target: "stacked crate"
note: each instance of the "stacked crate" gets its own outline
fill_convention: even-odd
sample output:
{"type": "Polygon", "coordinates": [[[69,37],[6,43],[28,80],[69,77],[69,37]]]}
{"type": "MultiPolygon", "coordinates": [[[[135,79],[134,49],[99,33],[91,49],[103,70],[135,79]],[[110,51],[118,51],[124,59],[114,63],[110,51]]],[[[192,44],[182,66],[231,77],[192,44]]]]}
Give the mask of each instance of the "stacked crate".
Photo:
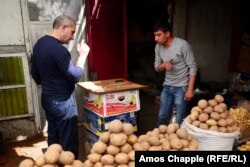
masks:
{"type": "Polygon", "coordinates": [[[90,149],[95,142],[99,139],[100,134],[108,130],[108,123],[115,119],[119,119],[123,122],[127,122],[134,125],[134,130],[137,131],[137,113],[140,109],[139,89],[144,88],[145,86],[122,79],[112,79],[108,80],[105,80],[89,82],[81,82],[77,84],[83,88],[84,95],[83,102],[83,115],[85,131],[85,137],[84,141],[85,149],[85,155],[88,154],[90,149]]]}

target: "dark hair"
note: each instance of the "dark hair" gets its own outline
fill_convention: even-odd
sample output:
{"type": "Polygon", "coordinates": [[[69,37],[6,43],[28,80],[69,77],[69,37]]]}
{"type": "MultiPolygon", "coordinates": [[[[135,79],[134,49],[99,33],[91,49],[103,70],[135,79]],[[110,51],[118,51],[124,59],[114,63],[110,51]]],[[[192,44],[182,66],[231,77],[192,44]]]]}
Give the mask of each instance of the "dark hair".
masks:
{"type": "Polygon", "coordinates": [[[159,31],[167,32],[168,30],[171,34],[172,32],[172,28],[169,22],[165,21],[159,21],[157,22],[156,22],[153,28],[153,30],[154,32],[159,31]]]}
{"type": "Polygon", "coordinates": [[[53,23],[53,28],[56,28],[54,29],[58,28],[63,25],[68,25],[73,22],[75,25],[75,23],[74,19],[69,16],[65,15],[59,15],[61,16],[56,17],[53,23]]]}

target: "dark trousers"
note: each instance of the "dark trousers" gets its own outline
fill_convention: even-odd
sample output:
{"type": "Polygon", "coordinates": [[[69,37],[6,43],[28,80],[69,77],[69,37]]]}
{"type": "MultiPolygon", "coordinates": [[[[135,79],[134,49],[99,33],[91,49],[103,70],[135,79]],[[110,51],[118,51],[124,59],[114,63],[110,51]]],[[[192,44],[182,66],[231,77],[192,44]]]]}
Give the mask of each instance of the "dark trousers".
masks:
{"type": "Polygon", "coordinates": [[[42,106],[45,111],[45,115],[48,123],[48,145],[50,145],[54,143],[57,143],[61,145],[64,151],[70,151],[75,154],[75,159],[79,158],[78,157],[79,150],[78,131],[78,118],[76,102],[74,93],[71,93],[73,94],[66,96],[68,95],[54,95],[54,96],[42,94],[41,98],[41,102],[42,106]]]}

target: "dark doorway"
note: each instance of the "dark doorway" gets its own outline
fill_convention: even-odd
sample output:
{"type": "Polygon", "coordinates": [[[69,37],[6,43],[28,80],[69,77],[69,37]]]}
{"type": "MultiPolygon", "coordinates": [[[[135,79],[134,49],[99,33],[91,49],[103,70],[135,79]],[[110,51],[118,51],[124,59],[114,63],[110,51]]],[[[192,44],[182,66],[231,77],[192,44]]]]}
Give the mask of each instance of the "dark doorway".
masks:
{"type": "Polygon", "coordinates": [[[172,4],[170,1],[162,0],[138,0],[134,1],[130,0],[127,0],[126,7],[127,19],[126,17],[127,29],[127,41],[128,75],[128,79],[134,82],[143,84],[147,86],[147,88],[140,91],[140,95],[141,109],[138,113],[138,121],[137,125],[139,134],[143,134],[155,128],[156,126],[156,121],[158,113],[158,105],[157,96],[159,96],[162,88],[162,83],[164,79],[164,73],[157,73],[154,68],[154,51],[155,45],[153,29],[154,23],[158,20],[163,19],[167,20],[171,20],[171,10],[172,4]]]}
{"type": "Polygon", "coordinates": [[[138,0],[134,1],[128,1],[126,6],[127,10],[127,36],[128,58],[128,78],[133,81],[143,84],[148,85],[148,92],[155,95],[159,93],[159,89],[164,79],[162,74],[155,72],[154,67],[154,50],[155,44],[153,30],[154,23],[158,20],[170,20],[172,3],[170,1],[162,0],[138,0]]]}

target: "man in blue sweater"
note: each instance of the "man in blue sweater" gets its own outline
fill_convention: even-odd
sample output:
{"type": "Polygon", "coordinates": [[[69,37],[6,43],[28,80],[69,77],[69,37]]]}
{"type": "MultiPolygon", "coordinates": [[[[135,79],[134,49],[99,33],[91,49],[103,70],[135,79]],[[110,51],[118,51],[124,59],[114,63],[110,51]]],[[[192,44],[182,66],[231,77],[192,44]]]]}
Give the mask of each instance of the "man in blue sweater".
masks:
{"type": "Polygon", "coordinates": [[[178,123],[181,124],[183,120],[186,115],[187,101],[189,101],[193,98],[194,94],[194,86],[196,77],[197,69],[197,64],[194,57],[191,46],[188,42],[183,39],[173,36],[172,31],[171,25],[167,22],[160,21],[155,24],[154,29],[155,40],[157,43],[155,47],[155,58],[154,67],[157,72],[165,71],[165,80],[163,83],[163,89],[161,93],[160,102],[160,110],[158,116],[158,126],[162,124],[166,124],[172,111],[174,106],[176,108],[176,112],[178,123]]]}
{"type": "Polygon", "coordinates": [[[56,143],[60,144],[65,151],[71,151],[77,160],[79,151],[78,134],[78,118],[77,109],[74,91],[75,89],[75,85],[80,79],[84,71],[84,65],[90,48],[83,42],[76,47],[79,55],[76,65],[74,65],[71,59],[71,55],[67,49],[62,44],[68,44],[70,40],[73,40],[76,27],[75,22],[70,16],[62,15],[56,18],[53,23],[53,29],[50,34],[42,37],[37,41],[33,49],[31,73],[34,80],[41,90],[41,103],[45,113],[46,119],[48,123],[48,145],[56,143]]]}

